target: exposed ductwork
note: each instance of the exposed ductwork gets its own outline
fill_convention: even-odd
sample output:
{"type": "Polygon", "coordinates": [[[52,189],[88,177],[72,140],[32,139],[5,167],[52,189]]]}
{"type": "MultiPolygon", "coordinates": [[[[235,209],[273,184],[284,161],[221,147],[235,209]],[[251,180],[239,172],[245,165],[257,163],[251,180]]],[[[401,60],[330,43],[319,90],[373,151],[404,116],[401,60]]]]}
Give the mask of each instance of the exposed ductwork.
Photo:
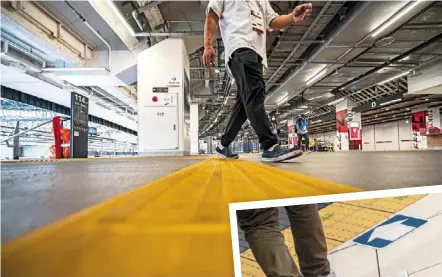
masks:
{"type": "MultiPolygon", "coordinates": [[[[362,10],[370,4],[367,0],[359,4],[355,9],[350,16],[346,18],[344,22],[337,27],[327,38],[325,42],[316,48],[312,54],[308,57],[302,65],[297,67],[295,71],[285,80],[281,86],[273,91],[269,93],[267,99],[269,99],[278,89],[283,87],[292,79],[297,75],[304,69],[306,65],[313,61],[314,58],[326,48],[336,37],[339,34],[359,15],[362,10]]],[[[292,95],[288,95],[287,100],[288,102],[289,98],[294,95],[292,95]]]]}

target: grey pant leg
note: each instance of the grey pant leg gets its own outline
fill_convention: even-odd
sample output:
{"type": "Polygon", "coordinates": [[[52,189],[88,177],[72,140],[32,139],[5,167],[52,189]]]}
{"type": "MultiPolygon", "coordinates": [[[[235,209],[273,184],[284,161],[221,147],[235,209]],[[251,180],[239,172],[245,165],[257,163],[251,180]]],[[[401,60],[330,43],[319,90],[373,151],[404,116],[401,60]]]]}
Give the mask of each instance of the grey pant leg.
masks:
{"type": "Polygon", "coordinates": [[[276,208],[268,208],[266,209],[261,209],[237,211],[238,222],[240,227],[245,233],[246,239],[250,246],[256,260],[266,275],[268,277],[302,277],[302,276],[293,259],[284,241],[284,237],[279,228],[278,212],[276,208]]]}
{"type": "Polygon", "coordinates": [[[322,223],[316,205],[312,204],[313,205],[305,205],[289,206],[285,207],[289,218],[295,245],[295,249],[298,256],[301,271],[304,277],[316,277],[320,275],[326,275],[330,273],[330,264],[327,258],[327,245],[322,223]]]}

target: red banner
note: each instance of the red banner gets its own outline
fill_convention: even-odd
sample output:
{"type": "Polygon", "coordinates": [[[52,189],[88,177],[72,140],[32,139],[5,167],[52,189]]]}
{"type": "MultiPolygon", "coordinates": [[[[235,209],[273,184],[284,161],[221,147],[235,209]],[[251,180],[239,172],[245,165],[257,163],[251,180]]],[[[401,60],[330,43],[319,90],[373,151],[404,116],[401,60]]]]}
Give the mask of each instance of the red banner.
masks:
{"type": "Polygon", "coordinates": [[[358,127],[350,127],[350,140],[360,140],[360,128],[358,127]]]}
{"type": "Polygon", "coordinates": [[[422,112],[417,112],[412,114],[412,131],[418,133],[422,136],[424,136],[427,134],[428,128],[428,123],[426,118],[427,116],[427,112],[425,111],[420,111],[422,112]]]}
{"type": "Polygon", "coordinates": [[[336,130],[340,133],[346,133],[348,130],[347,114],[347,110],[344,110],[336,112],[336,130]]]}

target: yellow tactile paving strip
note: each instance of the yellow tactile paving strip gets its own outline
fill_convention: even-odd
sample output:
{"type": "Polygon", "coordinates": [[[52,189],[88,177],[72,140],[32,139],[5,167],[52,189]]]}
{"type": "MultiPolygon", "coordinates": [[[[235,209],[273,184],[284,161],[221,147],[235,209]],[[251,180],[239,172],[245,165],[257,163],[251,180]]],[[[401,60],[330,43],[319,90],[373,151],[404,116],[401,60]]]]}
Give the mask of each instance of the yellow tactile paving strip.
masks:
{"type": "MultiPolygon", "coordinates": [[[[414,195],[398,197],[362,200],[334,203],[324,208],[319,211],[323,224],[327,240],[328,251],[331,251],[350,239],[390,217],[394,214],[424,197],[426,195],[414,195]]],[[[241,268],[243,277],[265,277],[261,269],[255,260],[250,249],[241,254],[241,268]]],[[[293,241],[291,230],[288,228],[282,231],[284,235],[286,244],[295,260],[298,263],[293,241]]]]}
{"type": "Polygon", "coordinates": [[[166,277],[233,276],[233,261],[229,220],[228,203],[352,192],[360,190],[354,188],[275,168],[266,165],[240,160],[236,161],[209,159],[183,169],[135,190],[97,205],[17,239],[2,247],[2,276],[12,277],[17,276],[47,277],[52,276],[88,277],[109,276],[159,276],[166,277]]]}

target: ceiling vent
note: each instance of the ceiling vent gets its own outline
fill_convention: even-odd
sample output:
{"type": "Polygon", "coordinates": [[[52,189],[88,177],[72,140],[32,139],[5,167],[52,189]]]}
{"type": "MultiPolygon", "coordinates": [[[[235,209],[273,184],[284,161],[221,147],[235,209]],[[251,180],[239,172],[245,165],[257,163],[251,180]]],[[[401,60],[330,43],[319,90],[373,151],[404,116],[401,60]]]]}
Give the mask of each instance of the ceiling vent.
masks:
{"type": "MultiPolygon", "coordinates": [[[[144,12],[144,14],[148,20],[150,26],[152,30],[159,30],[164,28],[165,21],[158,6],[156,5],[152,5],[146,9],[144,12]]],[[[147,2],[145,1],[140,1],[143,2],[147,2]]]]}

